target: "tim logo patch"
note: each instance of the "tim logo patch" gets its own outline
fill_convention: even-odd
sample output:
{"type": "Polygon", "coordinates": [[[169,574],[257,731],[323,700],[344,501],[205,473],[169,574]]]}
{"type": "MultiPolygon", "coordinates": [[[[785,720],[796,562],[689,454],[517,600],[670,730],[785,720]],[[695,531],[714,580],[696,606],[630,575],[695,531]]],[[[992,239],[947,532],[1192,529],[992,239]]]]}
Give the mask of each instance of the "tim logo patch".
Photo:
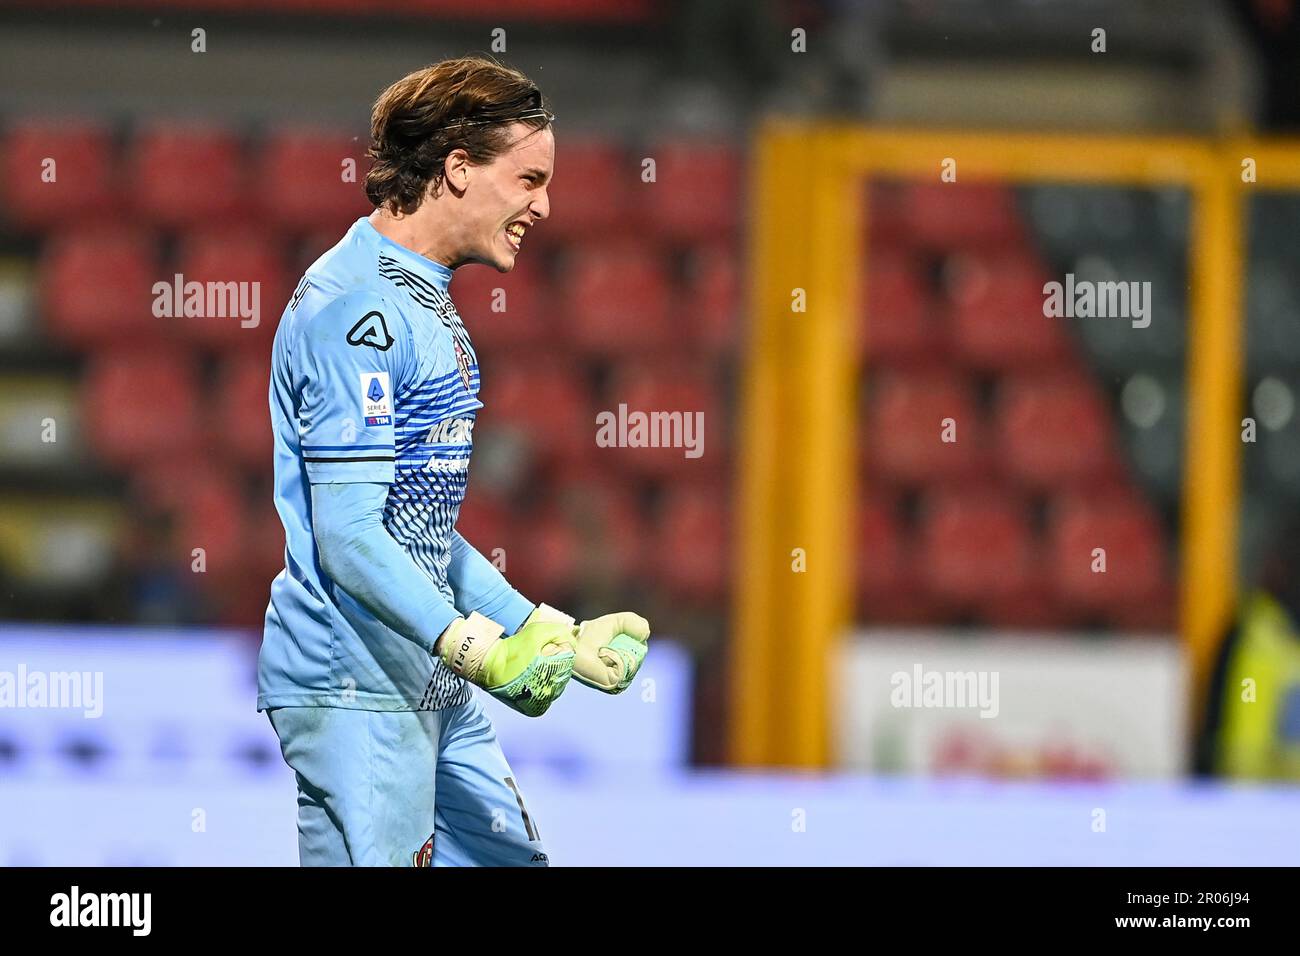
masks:
{"type": "Polygon", "coordinates": [[[427,841],[421,847],[421,848],[413,853],[413,866],[419,868],[431,868],[432,862],[434,839],[434,834],[431,834],[427,841]]]}
{"type": "Polygon", "coordinates": [[[380,426],[391,425],[393,412],[390,390],[389,376],[388,372],[366,372],[360,374],[361,400],[365,426],[380,426]]]}

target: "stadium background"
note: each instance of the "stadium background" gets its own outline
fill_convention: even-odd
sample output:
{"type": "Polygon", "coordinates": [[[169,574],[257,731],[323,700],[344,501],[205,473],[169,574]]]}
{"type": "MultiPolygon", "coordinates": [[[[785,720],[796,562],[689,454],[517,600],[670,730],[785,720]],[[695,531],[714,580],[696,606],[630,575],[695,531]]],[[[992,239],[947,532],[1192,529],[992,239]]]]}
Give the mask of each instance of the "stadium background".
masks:
{"type": "MultiPolygon", "coordinates": [[[[483,362],[483,403],[462,532],[528,596],[583,614],[635,607],[656,625],[644,681],[616,700],[573,690],[539,723],[495,710],[502,738],[556,863],[1296,863],[1300,801],[1293,780],[1203,780],[1208,747],[1200,732],[1216,647],[1300,499],[1298,148],[1295,70],[1300,15],[1292,3],[513,2],[84,2],[0,7],[0,672],[102,674],[102,716],[76,708],[0,707],[0,863],[294,863],[292,782],[254,700],[252,665],[269,581],[281,567],[282,534],[271,503],[266,388],[269,337],[298,275],[367,208],[360,185],[369,103],[397,75],[446,56],[489,51],[538,80],[559,114],[553,212],[507,277],[478,266],[458,271],[451,290],[483,362]],[[1043,283],[1077,278],[1151,282],[1151,321],[1043,318],[1043,283]],[[174,277],[260,284],[260,324],[229,317],[155,318],[151,288],[174,277]],[[619,409],[703,413],[705,449],[597,447],[594,416],[619,409]],[[997,708],[894,706],[896,674],[996,674],[997,708]],[[1242,184],[1242,158],[1258,157],[1258,184],[1242,184]],[[1239,440],[1245,417],[1258,421],[1257,441],[1239,440]]],[[[1300,740],[1298,706],[1278,710],[1280,744],[1300,740]]]]}

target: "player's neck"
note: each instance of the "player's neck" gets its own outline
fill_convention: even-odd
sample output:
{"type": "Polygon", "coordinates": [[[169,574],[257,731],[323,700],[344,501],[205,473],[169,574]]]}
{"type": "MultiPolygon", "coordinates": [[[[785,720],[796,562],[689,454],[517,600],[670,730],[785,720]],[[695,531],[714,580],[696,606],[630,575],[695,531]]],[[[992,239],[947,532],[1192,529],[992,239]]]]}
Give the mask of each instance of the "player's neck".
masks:
{"type": "Polygon", "coordinates": [[[396,216],[383,209],[376,209],[369,217],[369,222],[380,235],[401,246],[440,265],[454,270],[457,258],[451,247],[452,243],[447,230],[439,228],[431,214],[430,203],[426,203],[413,214],[396,216]]]}

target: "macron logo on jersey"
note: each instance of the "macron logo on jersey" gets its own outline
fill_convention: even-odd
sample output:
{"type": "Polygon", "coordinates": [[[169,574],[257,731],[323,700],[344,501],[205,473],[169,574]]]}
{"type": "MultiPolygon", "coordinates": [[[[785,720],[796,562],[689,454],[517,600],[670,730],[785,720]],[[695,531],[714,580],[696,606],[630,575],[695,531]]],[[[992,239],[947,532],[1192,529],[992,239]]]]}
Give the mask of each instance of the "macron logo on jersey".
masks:
{"type": "Polygon", "coordinates": [[[385,372],[362,372],[360,376],[363,413],[366,426],[380,426],[392,424],[393,413],[390,392],[389,374],[385,372]]]}
{"type": "Polygon", "coordinates": [[[474,419],[468,418],[451,418],[437,423],[431,428],[424,439],[425,443],[446,444],[468,444],[472,442],[472,433],[474,426],[474,419]]]}

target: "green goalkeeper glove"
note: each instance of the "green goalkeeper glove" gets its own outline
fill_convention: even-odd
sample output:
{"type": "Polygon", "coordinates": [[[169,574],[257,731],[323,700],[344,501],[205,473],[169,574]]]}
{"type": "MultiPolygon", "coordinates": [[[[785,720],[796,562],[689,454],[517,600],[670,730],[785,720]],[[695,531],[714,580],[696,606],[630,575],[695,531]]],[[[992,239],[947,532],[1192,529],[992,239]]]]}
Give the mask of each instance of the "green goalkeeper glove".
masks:
{"type": "Polygon", "coordinates": [[[575,659],[573,629],[557,622],[526,622],[514,636],[503,639],[504,628],[474,611],[466,618],[458,618],[451,623],[440,638],[434,652],[458,675],[481,687],[511,708],[528,716],[540,717],[563,692],[573,671],[575,659]]]}
{"type": "Polygon", "coordinates": [[[546,622],[555,622],[568,625],[572,630],[575,659],[573,677],[584,684],[610,694],[620,693],[631,684],[647,652],[650,626],[647,620],[633,612],[617,612],[575,625],[573,618],[543,603],[538,606],[525,622],[524,628],[546,622]]]}

